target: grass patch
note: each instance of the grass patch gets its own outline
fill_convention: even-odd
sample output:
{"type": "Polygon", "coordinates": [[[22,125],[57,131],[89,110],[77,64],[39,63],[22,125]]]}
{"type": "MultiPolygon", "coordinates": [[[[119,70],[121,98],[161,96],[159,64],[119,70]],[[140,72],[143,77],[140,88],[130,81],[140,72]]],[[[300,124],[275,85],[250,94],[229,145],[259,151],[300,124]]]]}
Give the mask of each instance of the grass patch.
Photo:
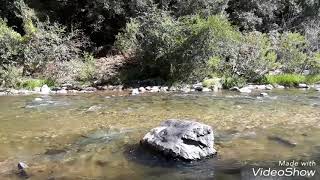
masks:
{"type": "Polygon", "coordinates": [[[267,75],[265,78],[265,83],[268,84],[273,84],[273,85],[277,84],[291,87],[296,86],[301,83],[310,84],[320,83],[320,75],[310,75],[306,76],[297,74],[282,74],[280,75],[267,75]]]}
{"type": "Polygon", "coordinates": [[[32,90],[36,87],[42,87],[44,85],[48,85],[49,87],[53,87],[55,84],[55,82],[51,80],[35,79],[26,79],[22,81],[19,87],[22,88],[30,90],[32,90]]]}
{"type": "Polygon", "coordinates": [[[287,86],[291,87],[296,86],[301,83],[305,83],[306,79],[306,77],[302,75],[294,74],[282,74],[278,75],[267,75],[266,78],[265,82],[266,84],[270,84],[274,85],[276,84],[280,85],[287,86]]]}

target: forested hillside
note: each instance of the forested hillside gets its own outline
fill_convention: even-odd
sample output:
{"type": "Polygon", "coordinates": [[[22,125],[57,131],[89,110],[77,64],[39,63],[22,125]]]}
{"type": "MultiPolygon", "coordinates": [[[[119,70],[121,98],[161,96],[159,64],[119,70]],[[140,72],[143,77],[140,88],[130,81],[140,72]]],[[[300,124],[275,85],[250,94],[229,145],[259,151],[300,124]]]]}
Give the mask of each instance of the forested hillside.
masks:
{"type": "Polygon", "coordinates": [[[28,88],[33,83],[48,84],[52,86],[63,83],[76,83],[84,85],[123,84],[137,80],[149,80],[164,84],[198,82],[208,79],[217,77],[221,78],[225,87],[240,86],[248,82],[261,83],[269,83],[274,80],[276,75],[288,77],[288,81],[313,83],[320,80],[320,2],[316,0],[23,0],[0,0],[0,86],[19,88],[28,88]]]}

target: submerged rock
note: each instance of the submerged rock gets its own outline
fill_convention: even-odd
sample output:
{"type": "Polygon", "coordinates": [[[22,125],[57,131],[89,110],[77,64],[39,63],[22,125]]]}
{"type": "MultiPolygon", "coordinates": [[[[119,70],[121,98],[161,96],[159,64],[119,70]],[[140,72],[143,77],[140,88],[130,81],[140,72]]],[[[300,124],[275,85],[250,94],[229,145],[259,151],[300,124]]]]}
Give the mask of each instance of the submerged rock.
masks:
{"type": "Polygon", "coordinates": [[[272,141],[274,141],[285,146],[290,147],[296,147],[297,145],[297,143],[291,141],[278,136],[268,136],[268,139],[272,141]]]}
{"type": "Polygon", "coordinates": [[[269,96],[268,93],[262,92],[264,93],[260,93],[260,96],[263,97],[268,97],[269,96]]]}
{"type": "Polygon", "coordinates": [[[26,178],[28,178],[28,175],[26,170],[28,170],[26,169],[30,167],[25,163],[23,162],[19,162],[17,166],[18,168],[18,174],[23,177],[26,178]]]}
{"type": "Polygon", "coordinates": [[[207,125],[192,121],[178,120],[174,119],[170,119],[162,123],[161,126],[155,128],[145,135],[141,142],[142,145],[153,150],[161,153],[168,157],[171,157],[189,161],[193,160],[197,160],[214,155],[216,151],[213,146],[214,146],[214,135],[213,131],[211,127],[207,125]]]}
{"type": "Polygon", "coordinates": [[[29,167],[28,166],[27,164],[23,162],[19,162],[17,166],[19,170],[23,170],[29,167]]]}
{"type": "Polygon", "coordinates": [[[35,98],[34,101],[43,101],[43,99],[41,98],[35,98]]]}
{"type": "Polygon", "coordinates": [[[92,107],[88,108],[86,112],[96,112],[100,110],[101,108],[102,110],[102,107],[97,105],[93,105],[95,106],[90,106],[92,107]]]}

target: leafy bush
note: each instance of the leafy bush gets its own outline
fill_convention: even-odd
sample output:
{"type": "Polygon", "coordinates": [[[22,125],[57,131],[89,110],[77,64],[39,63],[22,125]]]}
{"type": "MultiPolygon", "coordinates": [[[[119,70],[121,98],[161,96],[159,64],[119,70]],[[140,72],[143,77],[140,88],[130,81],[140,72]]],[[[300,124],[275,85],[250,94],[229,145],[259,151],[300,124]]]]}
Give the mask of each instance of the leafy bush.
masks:
{"type": "Polygon", "coordinates": [[[52,24],[52,25],[47,22],[43,23],[39,22],[37,24],[37,29],[33,34],[29,36],[23,45],[23,50],[22,54],[24,70],[26,74],[33,74],[42,71],[46,64],[46,63],[50,62],[65,61],[74,59],[78,59],[80,52],[79,43],[76,38],[76,34],[66,34],[64,27],[57,24],[52,24]]]}
{"type": "Polygon", "coordinates": [[[75,79],[82,82],[92,82],[94,80],[96,73],[95,61],[94,57],[90,54],[89,53],[85,53],[84,56],[84,60],[82,66],[79,70],[80,70],[79,73],[78,77],[75,79]]]}
{"type": "Polygon", "coordinates": [[[121,32],[116,36],[116,40],[115,45],[117,48],[123,52],[130,52],[134,51],[138,49],[138,42],[137,37],[139,30],[140,22],[136,19],[131,19],[130,22],[127,23],[125,28],[123,32],[121,32]]]}
{"type": "Polygon", "coordinates": [[[22,79],[22,68],[18,68],[14,66],[8,65],[4,65],[6,66],[0,67],[0,86],[8,87],[13,88],[14,88],[18,87],[21,83],[22,79]]]}
{"type": "Polygon", "coordinates": [[[313,58],[312,56],[309,62],[308,61],[309,68],[312,74],[319,74],[320,72],[320,52],[316,52],[318,53],[313,53],[313,58]]]}
{"type": "Polygon", "coordinates": [[[235,24],[239,26],[242,30],[249,31],[256,30],[267,33],[274,30],[281,31],[295,30],[299,30],[303,29],[300,22],[306,22],[310,17],[315,19],[319,18],[319,10],[320,5],[319,1],[299,0],[229,0],[227,11],[229,15],[230,20],[235,24]]]}
{"type": "Polygon", "coordinates": [[[306,78],[305,82],[308,84],[317,84],[315,83],[319,84],[320,82],[320,75],[318,74],[316,75],[310,75],[306,76],[306,78]]]}
{"type": "Polygon", "coordinates": [[[15,65],[18,63],[17,60],[18,59],[21,52],[21,44],[22,38],[20,34],[16,32],[12,29],[8,27],[5,21],[0,18],[0,66],[3,68],[8,65],[15,65]]]}
{"type": "Polygon", "coordinates": [[[238,47],[234,49],[232,56],[228,60],[222,61],[220,71],[222,75],[226,76],[239,76],[244,78],[252,82],[258,81],[276,65],[276,55],[272,48],[272,45],[270,41],[268,36],[259,32],[251,32],[243,35],[240,42],[238,42],[238,47]]]}
{"type": "Polygon", "coordinates": [[[298,33],[285,33],[281,35],[278,50],[278,62],[281,63],[281,69],[286,73],[301,73],[307,68],[308,62],[308,55],[304,52],[307,48],[305,37],[301,35],[298,33]]]}
{"type": "Polygon", "coordinates": [[[203,80],[203,82],[202,82],[204,87],[210,88],[214,88],[221,89],[222,87],[222,85],[221,78],[217,78],[216,77],[212,78],[203,80]]]}
{"type": "Polygon", "coordinates": [[[136,53],[136,55],[139,60],[140,70],[142,74],[148,76],[147,78],[152,78],[161,77],[168,80],[172,72],[172,67],[174,64],[175,59],[173,54],[177,47],[179,47],[184,37],[183,38],[184,33],[182,32],[183,24],[170,16],[168,12],[157,9],[152,9],[149,13],[142,16],[130,22],[124,32],[118,35],[118,41],[115,43],[120,45],[129,42],[130,47],[126,48],[122,48],[122,50],[129,50],[136,53]],[[133,32],[131,27],[135,27],[133,32]]]}
{"type": "Polygon", "coordinates": [[[84,54],[84,58],[83,60],[79,59],[67,61],[62,61],[52,62],[47,64],[44,73],[44,77],[53,81],[57,84],[70,83],[75,84],[92,83],[94,80],[96,76],[96,71],[95,60],[91,54],[86,53],[84,54]]]}
{"type": "Polygon", "coordinates": [[[242,87],[246,85],[247,81],[245,78],[237,76],[230,76],[228,77],[223,77],[222,80],[222,84],[223,88],[228,89],[232,88],[233,87],[242,87]]]}
{"type": "Polygon", "coordinates": [[[224,11],[227,6],[228,0],[174,0],[162,1],[156,0],[155,3],[159,4],[159,7],[165,10],[170,10],[174,15],[178,17],[188,15],[192,15],[199,14],[206,17],[212,15],[218,14],[224,12],[224,11]]]}
{"type": "Polygon", "coordinates": [[[210,75],[217,73],[221,75],[224,70],[224,68],[230,64],[226,65],[226,62],[230,62],[237,57],[236,56],[238,49],[238,45],[241,40],[242,36],[240,32],[235,29],[227,20],[224,16],[211,16],[205,19],[196,16],[188,20],[186,24],[190,29],[191,33],[187,32],[187,37],[181,46],[177,51],[177,54],[180,58],[180,64],[183,64],[182,70],[184,70],[184,74],[179,72],[176,74],[182,74],[182,76],[191,80],[201,80],[210,75]]]}
{"type": "Polygon", "coordinates": [[[197,16],[182,18],[177,20],[173,18],[165,11],[154,9],[153,12],[139,18],[139,24],[133,27],[138,27],[138,31],[132,31],[133,24],[130,22],[124,32],[118,35],[118,44],[123,44],[123,39],[129,42],[135,42],[129,46],[134,47],[141,66],[142,73],[146,74],[147,78],[153,78],[160,77],[165,80],[174,81],[192,81],[201,80],[219,69],[220,58],[224,60],[232,56],[237,56],[232,52],[237,50],[237,44],[241,38],[241,34],[233,28],[224,16],[211,16],[206,19],[197,16]]]}

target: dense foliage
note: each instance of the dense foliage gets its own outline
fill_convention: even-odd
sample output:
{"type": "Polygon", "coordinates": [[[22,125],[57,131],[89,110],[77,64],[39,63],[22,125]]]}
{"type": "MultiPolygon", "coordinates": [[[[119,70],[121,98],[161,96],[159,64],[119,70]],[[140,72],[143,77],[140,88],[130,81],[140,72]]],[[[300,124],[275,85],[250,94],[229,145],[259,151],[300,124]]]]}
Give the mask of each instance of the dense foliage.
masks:
{"type": "Polygon", "coordinates": [[[27,80],[35,78],[48,80],[58,83],[106,83],[108,79],[117,79],[117,83],[124,83],[128,81],[140,79],[161,79],[168,83],[183,82],[195,82],[210,78],[221,77],[226,87],[243,84],[247,82],[262,82],[271,72],[275,71],[285,74],[318,74],[320,70],[320,1],[306,0],[169,0],[164,1],[154,0],[22,0],[15,1],[0,0],[1,5],[0,10],[0,76],[1,84],[5,86],[17,86],[27,80]],[[98,61],[94,59],[116,54],[124,55],[123,62],[120,67],[117,65],[111,66],[112,58],[107,58],[104,66],[102,59],[98,61]],[[117,67],[118,73],[100,75],[96,72],[112,72],[101,68],[117,67]]]}

